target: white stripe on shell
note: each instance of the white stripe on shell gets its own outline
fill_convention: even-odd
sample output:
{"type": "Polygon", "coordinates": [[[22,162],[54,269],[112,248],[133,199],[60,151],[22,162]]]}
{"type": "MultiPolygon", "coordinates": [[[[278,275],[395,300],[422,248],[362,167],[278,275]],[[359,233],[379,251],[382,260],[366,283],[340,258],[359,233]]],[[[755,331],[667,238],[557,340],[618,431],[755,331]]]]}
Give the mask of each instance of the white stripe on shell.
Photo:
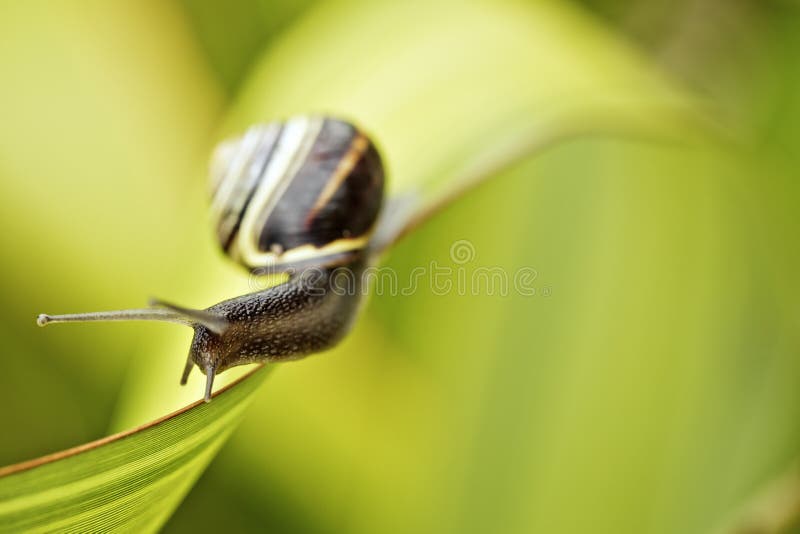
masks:
{"type": "Polygon", "coordinates": [[[230,159],[230,163],[213,199],[210,211],[213,222],[221,221],[224,217],[231,198],[246,176],[245,168],[247,169],[262,134],[261,127],[257,126],[247,131],[239,143],[236,151],[230,159]]]}
{"type": "Polygon", "coordinates": [[[242,216],[242,212],[249,196],[261,179],[266,169],[267,159],[271,157],[272,148],[281,129],[278,123],[259,126],[260,136],[255,147],[249,164],[244,170],[241,179],[238,179],[223,211],[224,219],[220,221],[219,233],[226,243],[242,216]]]}
{"type": "Polygon", "coordinates": [[[209,197],[213,200],[217,193],[222,182],[226,175],[230,165],[238,149],[243,136],[227,139],[218,144],[214,150],[210,161],[209,170],[209,182],[208,187],[209,197]]]}
{"type": "Polygon", "coordinates": [[[323,267],[339,261],[342,254],[367,247],[370,237],[370,233],[362,236],[346,238],[341,238],[325,244],[321,247],[317,247],[312,244],[306,244],[284,251],[279,255],[273,252],[266,252],[262,254],[261,263],[257,265],[247,265],[257,272],[264,270],[261,274],[282,272],[295,270],[298,264],[323,267]]]}
{"type": "Polygon", "coordinates": [[[275,264],[275,254],[269,251],[265,252],[259,250],[259,238],[263,228],[279,200],[306,159],[317,138],[324,121],[323,117],[313,117],[301,116],[289,119],[286,123],[262,178],[242,218],[235,249],[241,263],[251,268],[263,267],[275,264]]]}

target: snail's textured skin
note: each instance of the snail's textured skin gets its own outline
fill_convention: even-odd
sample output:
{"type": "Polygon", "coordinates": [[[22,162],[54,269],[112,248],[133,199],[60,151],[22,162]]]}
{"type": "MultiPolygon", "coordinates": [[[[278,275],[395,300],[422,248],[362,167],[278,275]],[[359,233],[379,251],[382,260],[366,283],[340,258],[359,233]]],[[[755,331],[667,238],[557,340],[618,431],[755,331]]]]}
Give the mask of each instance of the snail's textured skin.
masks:
{"type": "Polygon", "coordinates": [[[203,325],[196,325],[189,358],[205,372],[210,368],[216,373],[237,365],[259,362],[277,362],[291,360],[328,349],[340,341],[348,331],[361,301],[364,259],[360,257],[344,266],[309,269],[295,276],[287,282],[262,291],[233,298],[210,307],[207,311],[223,317],[230,323],[222,334],[215,334],[203,325]]]}

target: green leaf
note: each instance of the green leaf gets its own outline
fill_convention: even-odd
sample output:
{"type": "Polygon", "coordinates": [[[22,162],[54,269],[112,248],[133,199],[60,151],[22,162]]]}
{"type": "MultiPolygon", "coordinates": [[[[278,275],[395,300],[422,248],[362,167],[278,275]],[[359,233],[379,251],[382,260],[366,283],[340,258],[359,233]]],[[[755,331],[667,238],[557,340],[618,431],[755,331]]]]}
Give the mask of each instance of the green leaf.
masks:
{"type": "MultiPolygon", "coordinates": [[[[352,119],[373,135],[385,158],[391,195],[421,189],[425,198],[421,210],[454,191],[460,191],[520,159],[564,139],[584,134],[678,135],[689,138],[687,111],[693,109],[687,98],[642,57],[580,11],[558,2],[383,2],[339,1],[317,3],[263,53],[243,85],[242,90],[226,117],[220,136],[239,134],[250,125],[302,113],[328,113],[352,119]]],[[[114,428],[123,428],[145,421],[186,401],[172,383],[177,369],[172,363],[179,344],[160,341],[144,345],[134,359],[142,363],[129,372],[129,384],[121,395],[114,428]],[[142,383],[150,385],[149,401],[141,402],[142,383]]],[[[197,306],[253,290],[244,277],[211,277],[198,288],[197,306]]],[[[186,258],[185,272],[211,272],[219,262],[198,261],[205,253],[201,249],[186,258]]]]}
{"type": "MultiPolygon", "coordinates": [[[[540,147],[568,136],[586,133],[633,132],[655,135],[683,131],[685,100],[644,61],[582,14],[558,3],[485,2],[423,5],[411,2],[331,2],[318,5],[266,53],[253,72],[224,130],[235,132],[256,121],[280,118],[294,113],[327,112],[352,118],[372,132],[383,150],[395,193],[420,186],[432,192],[483,177],[540,147]],[[347,24],[336,23],[344,12],[348,15],[347,24]]],[[[57,460],[21,472],[12,467],[0,482],[0,517],[9,530],[21,530],[107,527],[156,528],[166,519],[234,426],[259,380],[249,379],[224,393],[210,405],[196,405],[172,418],[119,438],[60,455],[57,460]]],[[[154,336],[143,343],[121,397],[116,424],[121,427],[159,415],[182,400],[174,381],[183,359],[177,359],[177,337],[170,343],[154,336]]],[[[187,262],[178,272],[210,273],[220,260],[208,253],[210,242],[195,254],[189,248],[174,260],[187,262]]],[[[226,296],[247,291],[242,279],[210,280],[195,297],[226,296]]],[[[187,194],[195,200],[205,185],[199,179],[187,194]]],[[[343,428],[347,414],[339,414],[329,422],[343,428]]]]}
{"type": "Polygon", "coordinates": [[[171,514],[238,423],[253,393],[269,370],[260,366],[236,384],[218,392],[211,403],[197,402],[183,409],[141,427],[45,457],[0,469],[0,531],[9,532],[87,531],[120,528],[138,532],[157,530],[171,514]]]}

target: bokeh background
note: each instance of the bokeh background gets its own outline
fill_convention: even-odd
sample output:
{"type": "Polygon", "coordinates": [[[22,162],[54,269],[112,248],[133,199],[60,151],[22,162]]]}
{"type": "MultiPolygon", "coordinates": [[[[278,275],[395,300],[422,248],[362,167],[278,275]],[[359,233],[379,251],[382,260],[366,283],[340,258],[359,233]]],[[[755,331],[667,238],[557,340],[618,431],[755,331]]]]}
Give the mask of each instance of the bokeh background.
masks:
{"type": "MultiPolygon", "coordinates": [[[[166,526],[165,532],[246,531],[301,532],[711,532],[733,522],[770,481],[789,472],[800,454],[800,183],[800,9],[791,1],[695,0],[504,2],[388,2],[268,0],[137,2],[3,0],[0,4],[0,283],[0,403],[5,435],[0,442],[0,463],[8,464],[85,442],[152,418],[197,397],[198,375],[184,392],[177,385],[191,333],[168,324],[112,324],[36,329],[35,314],[142,306],[150,295],[200,307],[248,290],[248,276],[219,256],[207,227],[205,177],[208,154],[218,139],[253,122],[301,112],[332,112],[354,118],[374,133],[385,152],[393,187],[455,175],[464,161],[504,152],[504,136],[535,124],[545,142],[567,126],[591,133],[521,158],[408,237],[386,258],[401,280],[432,261],[451,266],[450,244],[466,238],[476,253],[468,267],[534,268],[536,295],[441,295],[424,284],[411,296],[373,295],[351,337],[330,353],[273,369],[242,424],[166,526]],[[697,103],[674,112],[634,105],[638,99],[676,102],[678,93],[697,103]],[[633,124],[646,135],[620,137],[619,127],[633,124]],[[670,133],[669,143],[653,139],[661,129],[670,133]]],[[[789,492],[768,503],[766,517],[781,517],[800,497],[789,492]]]]}

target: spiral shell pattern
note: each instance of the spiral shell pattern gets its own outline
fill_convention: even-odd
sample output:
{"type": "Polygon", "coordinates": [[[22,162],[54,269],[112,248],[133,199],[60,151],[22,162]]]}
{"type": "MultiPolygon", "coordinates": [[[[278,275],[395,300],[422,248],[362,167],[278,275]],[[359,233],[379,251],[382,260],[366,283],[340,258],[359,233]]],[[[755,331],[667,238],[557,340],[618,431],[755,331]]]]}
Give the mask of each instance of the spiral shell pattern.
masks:
{"type": "Polygon", "coordinates": [[[380,155],[367,136],[350,123],[329,117],[297,116],[286,121],[252,126],[243,136],[220,143],[211,162],[211,215],[220,246],[231,258],[252,270],[301,262],[324,262],[326,258],[363,248],[378,216],[383,201],[384,173],[380,155]]]}

